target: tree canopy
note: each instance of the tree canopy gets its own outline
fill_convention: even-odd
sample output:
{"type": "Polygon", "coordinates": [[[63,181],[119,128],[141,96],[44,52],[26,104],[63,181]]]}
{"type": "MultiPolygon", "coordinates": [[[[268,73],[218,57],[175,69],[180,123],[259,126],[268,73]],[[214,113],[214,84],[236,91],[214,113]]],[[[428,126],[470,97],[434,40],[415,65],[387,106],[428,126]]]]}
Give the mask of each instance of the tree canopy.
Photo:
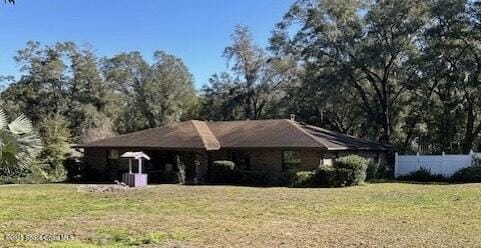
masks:
{"type": "Polygon", "coordinates": [[[181,59],[161,51],[154,52],[152,63],[145,60],[140,52],[126,52],[104,58],[97,58],[93,51],[70,42],[66,42],[43,46],[37,42],[29,42],[26,48],[19,51],[15,59],[21,65],[23,76],[16,80],[6,76],[1,79],[12,82],[1,94],[2,105],[10,114],[25,113],[35,124],[53,114],[62,118],[71,132],[73,142],[84,142],[120,133],[130,132],[192,118],[215,120],[282,118],[295,114],[298,120],[326,128],[392,145],[401,151],[415,151],[431,153],[448,152],[467,152],[481,147],[481,5],[480,1],[456,0],[434,0],[426,1],[404,0],[297,0],[275,27],[267,48],[258,47],[247,27],[240,25],[235,27],[223,55],[228,65],[225,71],[215,73],[198,93],[194,88],[192,76],[181,59]]]}
{"type": "Polygon", "coordinates": [[[42,46],[37,42],[29,42],[26,48],[19,51],[15,59],[20,64],[23,75],[1,93],[2,106],[10,113],[25,113],[35,124],[52,115],[58,115],[65,119],[68,128],[72,130],[73,142],[84,142],[96,138],[101,138],[118,133],[130,132],[163,125],[168,123],[182,120],[196,114],[197,99],[191,75],[182,61],[174,56],[158,51],[154,55],[155,62],[150,66],[138,52],[123,53],[110,58],[98,59],[89,48],[82,48],[71,42],[57,43],[51,46],[42,46]]]}

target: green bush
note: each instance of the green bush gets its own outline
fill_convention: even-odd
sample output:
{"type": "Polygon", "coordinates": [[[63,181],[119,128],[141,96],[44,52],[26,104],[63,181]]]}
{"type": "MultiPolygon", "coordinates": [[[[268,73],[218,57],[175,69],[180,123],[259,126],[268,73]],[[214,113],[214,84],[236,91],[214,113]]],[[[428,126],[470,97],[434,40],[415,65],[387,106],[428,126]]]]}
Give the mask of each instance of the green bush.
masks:
{"type": "Polygon", "coordinates": [[[318,186],[323,187],[336,187],[336,171],[335,167],[331,166],[323,166],[315,170],[316,176],[316,180],[314,181],[318,186]]]}
{"type": "Polygon", "coordinates": [[[235,167],[235,163],[231,161],[223,160],[219,161],[213,161],[211,169],[209,175],[209,181],[210,183],[219,184],[225,184],[234,183],[236,175],[234,171],[235,167]]]}
{"type": "MultiPolygon", "coordinates": [[[[385,164],[383,165],[378,167],[376,174],[376,179],[394,179],[394,164],[385,164]]],[[[369,177],[368,178],[369,180],[369,177]]]]}
{"type": "Polygon", "coordinates": [[[472,164],[470,167],[463,168],[455,172],[449,179],[454,182],[461,182],[472,183],[481,182],[481,157],[480,157],[476,155],[473,157],[472,164]]]}
{"type": "Polygon", "coordinates": [[[352,186],[361,184],[365,181],[366,177],[366,173],[368,166],[368,160],[356,155],[350,155],[345,157],[340,158],[335,161],[334,165],[330,166],[323,166],[317,169],[313,172],[314,174],[311,180],[311,186],[316,187],[341,187],[352,186]]]}
{"type": "Polygon", "coordinates": [[[358,185],[364,182],[366,178],[366,172],[368,165],[368,160],[362,157],[355,155],[351,155],[343,157],[336,159],[334,164],[335,174],[335,181],[333,186],[351,186],[358,185]]]}
{"type": "Polygon", "coordinates": [[[53,115],[55,116],[46,117],[39,123],[39,131],[44,145],[37,162],[41,164],[42,169],[47,173],[50,181],[55,182],[64,181],[67,177],[67,171],[64,165],[65,158],[66,160],[70,152],[70,130],[67,121],[62,117],[58,115],[53,115]]]}
{"type": "Polygon", "coordinates": [[[375,161],[369,161],[368,164],[366,172],[366,180],[370,180],[378,178],[377,177],[379,168],[379,164],[374,162],[375,161]]]}
{"type": "Polygon", "coordinates": [[[311,187],[316,185],[315,179],[316,175],[317,174],[313,171],[299,171],[295,173],[291,180],[290,186],[293,187],[311,187]]]}
{"type": "Polygon", "coordinates": [[[427,182],[434,182],[445,181],[446,179],[444,176],[436,174],[432,174],[431,171],[425,168],[419,168],[421,169],[412,172],[407,175],[401,176],[396,179],[401,180],[408,181],[427,182]]]}
{"type": "Polygon", "coordinates": [[[219,160],[217,161],[213,161],[213,165],[216,169],[220,168],[232,171],[233,170],[235,169],[235,163],[231,161],[227,160],[219,160]]]}
{"type": "Polygon", "coordinates": [[[461,182],[472,183],[481,182],[481,166],[475,164],[475,165],[469,167],[463,168],[457,171],[451,176],[450,180],[456,182],[461,182]]]}
{"type": "Polygon", "coordinates": [[[291,186],[294,179],[296,175],[296,172],[290,171],[285,171],[275,175],[270,176],[273,177],[270,179],[273,186],[291,186]]]}
{"type": "Polygon", "coordinates": [[[333,166],[323,166],[313,171],[298,171],[292,179],[290,186],[295,187],[341,187],[357,185],[363,183],[366,177],[366,173],[368,161],[361,157],[353,155],[338,159],[333,166]]]}
{"type": "Polygon", "coordinates": [[[33,184],[48,183],[49,181],[49,175],[38,166],[32,166],[30,170],[26,173],[22,175],[14,177],[10,176],[0,176],[0,184],[33,184]]]}
{"type": "Polygon", "coordinates": [[[209,178],[209,182],[215,184],[253,185],[262,186],[279,186],[302,187],[340,187],[357,185],[365,181],[368,161],[361,157],[352,155],[336,160],[335,166],[325,166],[312,171],[285,172],[277,174],[273,174],[269,172],[241,170],[237,169],[232,161],[214,161],[211,168],[209,178]]]}

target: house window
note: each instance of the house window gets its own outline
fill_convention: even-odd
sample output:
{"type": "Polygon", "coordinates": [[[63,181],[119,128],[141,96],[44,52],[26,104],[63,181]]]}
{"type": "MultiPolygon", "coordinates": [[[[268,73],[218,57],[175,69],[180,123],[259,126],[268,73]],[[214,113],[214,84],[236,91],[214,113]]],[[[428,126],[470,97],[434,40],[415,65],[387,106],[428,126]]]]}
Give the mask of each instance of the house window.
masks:
{"type": "Polygon", "coordinates": [[[323,152],[322,155],[322,165],[325,166],[332,166],[334,163],[335,159],[339,158],[339,153],[327,152],[323,152]]]}
{"type": "Polygon", "coordinates": [[[284,171],[295,170],[298,168],[301,163],[301,156],[299,151],[283,151],[283,169],[284,171]]]}
{"type": "Polygon", "coordinates": [[[115,160],[119,159],[119,151],[114,149],[110,149],[112,150],[108,150],[108,159],[111,160],[115,160]]]}

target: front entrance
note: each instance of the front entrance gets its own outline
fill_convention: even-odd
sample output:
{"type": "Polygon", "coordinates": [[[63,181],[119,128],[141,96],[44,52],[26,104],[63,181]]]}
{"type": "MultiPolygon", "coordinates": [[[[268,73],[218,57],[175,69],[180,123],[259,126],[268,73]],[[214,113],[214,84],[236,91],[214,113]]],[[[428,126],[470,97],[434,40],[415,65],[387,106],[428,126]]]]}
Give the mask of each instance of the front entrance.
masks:
{"type": "Polygon", "coordinates": [[[149,179],[150,183],[167,183],[178,182],[177,174],[179,170],[177,166],[177,157],[179,157],[181,163],[185,164],[186,172],[186,181],[189,182],[193,181],[196,177],[195,160],[195,152],[181,151],[153,150],[144,150],[144,152],[150,156],[151,160],[146,163],[145,169],[145,173],[149,173],[149,179]]]}
{"type": "MultiPolygon", "coordinates": [[[[207,177],[208,167],[207,169],[208,162],[206,154],[204,152],[191,150],[192,151],[161,150],[136,148],[123,148],[121,149],[111,149],[106,151],[107,158],[106,171],[102,174],[106,175],[104,180],[108,181],[121,180],[122,178],[122,174],[129,171],[128,161],[119,159],[118,155],[127,151],[136,152],[143,152],[150,157],[150,160],[146,160],[143,166],[143,173],[148,174],[148,183],[175,183],[179,182],[177,174],[179,170],[177,166],[177,157],[185,166],[185,177],[187,184],[196,181],[201,181],[207,177]]],[[[133,173],[137,172],[135,166],[133,173]]]]}

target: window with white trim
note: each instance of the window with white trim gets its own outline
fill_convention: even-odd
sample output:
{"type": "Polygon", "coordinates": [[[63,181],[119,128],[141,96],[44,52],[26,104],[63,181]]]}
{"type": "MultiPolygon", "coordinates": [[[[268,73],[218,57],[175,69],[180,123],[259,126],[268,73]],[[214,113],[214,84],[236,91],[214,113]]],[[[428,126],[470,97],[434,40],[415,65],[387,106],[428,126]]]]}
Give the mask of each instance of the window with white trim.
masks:
{"type": "Polygon", "coordinates": [[[283,159],[283,169],[284,171],[297,170],[299,167],[301,163],[301,155],[299,151],[283,151],[283,155],[282,153],[283,159]]]}

